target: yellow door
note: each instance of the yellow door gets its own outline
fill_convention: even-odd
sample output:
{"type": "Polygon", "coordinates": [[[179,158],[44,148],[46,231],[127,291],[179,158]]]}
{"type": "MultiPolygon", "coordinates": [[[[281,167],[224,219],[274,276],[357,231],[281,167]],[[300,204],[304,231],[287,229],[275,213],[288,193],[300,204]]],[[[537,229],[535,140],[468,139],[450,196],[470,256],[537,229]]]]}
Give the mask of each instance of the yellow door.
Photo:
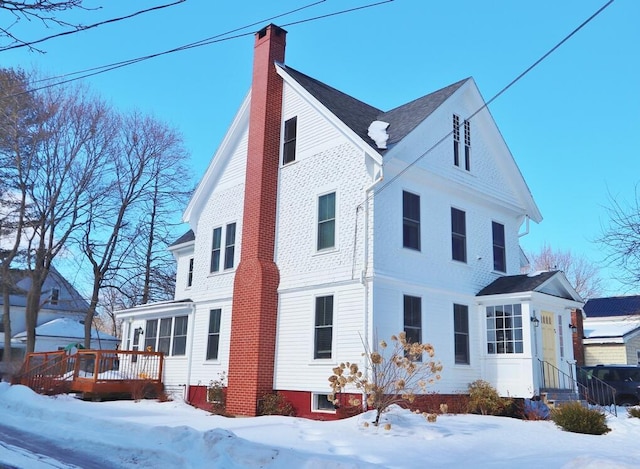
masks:
{"type": "Polygon", "coordinates": [[[542,311],[541,316],[542,338],[543,361],[553,366],[551,367],[544,366],[545,374],[545,386],[551,388],[557,388],[558,386],[555,368],[557,368],[556,347],[556,333],[554,319],[554,313],[545,311],[542,311]]]}

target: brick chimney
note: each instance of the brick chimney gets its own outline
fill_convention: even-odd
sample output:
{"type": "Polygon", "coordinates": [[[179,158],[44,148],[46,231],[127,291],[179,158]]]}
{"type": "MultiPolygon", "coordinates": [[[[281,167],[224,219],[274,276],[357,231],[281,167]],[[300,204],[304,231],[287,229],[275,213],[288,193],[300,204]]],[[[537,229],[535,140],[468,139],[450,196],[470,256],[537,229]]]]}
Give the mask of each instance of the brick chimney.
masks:
{"type": "Polygon", "coordinates": [[[583,311],[579,309],[573,309],[571,312],[571,324],[576,328],[576,332],[572,333],[574,356],[577,366],[585,366],[585,358],[583,338],[584,338],[583,311]]]}
{"type": "Polygon", "coordinates": [[[231,415],[256,416],[258,399],[273,388],[278,297],[279,271],[274,261],[277,183],[279,164],[283,83],[274,66],[274,62],[284,62],[286,31],[271,24],[258,32],[255,37],[245,189],[241,252],[240,261],[236,270],[233,295],[230,352],[226,410],[231,415]]]}

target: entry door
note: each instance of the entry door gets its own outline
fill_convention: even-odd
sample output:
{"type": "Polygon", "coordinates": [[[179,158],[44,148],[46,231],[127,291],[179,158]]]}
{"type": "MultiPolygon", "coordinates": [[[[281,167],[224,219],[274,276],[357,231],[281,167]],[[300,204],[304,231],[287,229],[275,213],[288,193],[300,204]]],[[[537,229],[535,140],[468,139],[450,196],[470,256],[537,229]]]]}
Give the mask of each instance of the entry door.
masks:
{"type": "MultiPolygon", "coordinates": [[[[556,346],[556,334],[554,318],[554,313],[545,311],[542,311],[541,316],[542,338],[543,360],[557,369],[556,346]]],[[[557,388],[558,386],[556,374],[554,368],[549,367],[545,367],[545,386],[552,388],[557,388]]]]}

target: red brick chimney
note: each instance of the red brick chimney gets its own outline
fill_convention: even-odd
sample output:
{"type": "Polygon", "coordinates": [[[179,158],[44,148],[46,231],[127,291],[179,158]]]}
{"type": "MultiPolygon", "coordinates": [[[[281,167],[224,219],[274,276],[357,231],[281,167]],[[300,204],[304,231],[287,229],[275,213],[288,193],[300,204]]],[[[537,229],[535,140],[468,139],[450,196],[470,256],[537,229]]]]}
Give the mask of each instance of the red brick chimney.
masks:
{"type": "Polygon", "coordinates": [[[226,410],[230,415],[256,416],[258,399],[273,389],[279,274],[274,258],[277,182],[279,163],[283,83],[274,66],[274,62],[284,62],[286,31],[272,24],[256,33],[250,108],[250,113],[241,252],[241,258],[236,271],[233,295],[230,352],[226,410]]]}
{"type": "Polygon", "coordinates": [[[576,332],[572,333],[574,357],[578,366],[584,366],[585,362],[584,345],[583,340],[584,336],[583,313],[581,309],[573,309],[571,312],[571,324],[576,328],[576,332]]]}

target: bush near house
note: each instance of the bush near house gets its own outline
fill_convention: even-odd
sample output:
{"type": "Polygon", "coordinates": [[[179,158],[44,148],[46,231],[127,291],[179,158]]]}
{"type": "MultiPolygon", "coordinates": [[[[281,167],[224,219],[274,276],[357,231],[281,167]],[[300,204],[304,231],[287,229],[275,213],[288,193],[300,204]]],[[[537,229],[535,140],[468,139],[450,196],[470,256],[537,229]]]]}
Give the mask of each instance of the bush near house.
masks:
{"type": "Polygon", "coordinates": [[[640,407],[636,407],[638,406],[634,407],[628,407],[627,410],[628,415],[631,419],[631,417],[640,418],[640,407]]]}
{"type": "Polygon", "coordinates": [[[468,412],[484,415],[510,415],[515,414],[513,400],[500,397],[496,389],[489,383],[483,380],[477,380],[469,384],[468,388],[469,392],[468,412]]]}
{"type": "Polygon", "coordinates": [[[561,405],[563,406],[551,410],[551,418],[557,426],[566,431],[585,434],[600,435],[607,433],[611,430],[606,424],[606,417],[604,413],[598,410],[585,407],[579,402],[572,402],[561,405]]]}
{"type": "MultiPolygon", "coordinates": [[[[383,339],[373,351],[365,343],[365,356],[366,373],[362,372],[356,363],[342,363],[333,369],[333,373],[329,378],[332,393],[329,398],[335,405],[339,403],[338,394],[345,392],[350,386],[360,390],[366,395],[366,403],[368,408],[376,410],[376,417],[373,425],[378,426],[381,414],[394,404],[412,404],[416,398],[416,392],[424,393],[428,385],[439,379],[442,365],[434,360],[435,352],[431,344],[407,341],[405,332],[401,332],[396,336],[391,336],[392,346],[387,350],[387,344],[383,339]]],[[[353,398],[349,404],[354,407],[361,404],[353,398]]]]}
{"type": "Polygon", "coordinates": [[[276,392],[277,393],[269,393],[262,396],[259,406],[259,415],[272,415],[295,416],[295,410],[292,404],[280,393],[276,392]]]}

